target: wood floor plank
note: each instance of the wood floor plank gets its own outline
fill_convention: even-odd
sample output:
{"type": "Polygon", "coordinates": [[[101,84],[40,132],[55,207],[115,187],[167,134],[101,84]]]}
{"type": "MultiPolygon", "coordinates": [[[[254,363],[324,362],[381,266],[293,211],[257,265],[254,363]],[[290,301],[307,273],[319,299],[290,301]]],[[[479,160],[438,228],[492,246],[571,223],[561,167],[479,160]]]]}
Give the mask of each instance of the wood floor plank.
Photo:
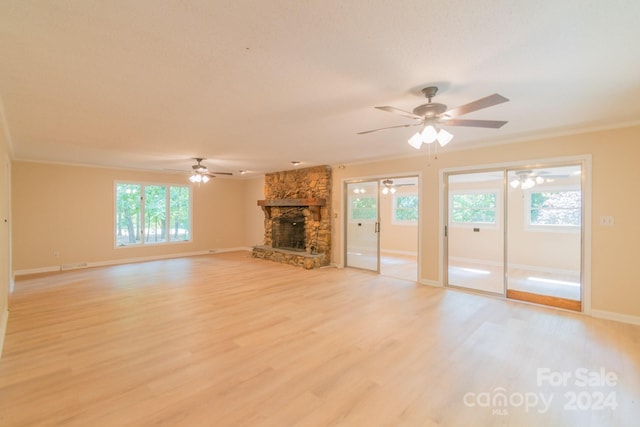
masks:
{"type": "Polygon", "coordinates": [[[404,426],[494,426],[498,425],[617,426],[633,425],[640,417],[640,327],[563,311],[450,290],[421,286],[412,281],[386,277],[354,269],[327,268],[307,270],[251,258],[246,251],[82,270],[21,278],[12,297],[3,357],[0,361],[0,426],[404,426]],[[555,399],[548,408],[537,407],[483,405],[482,396],[494,397],[502,391],[510,396],[542,393],[555,399]],[[565,393],[576,393],[592,404],[598,393],[615,393],[616,408],[567,410],[565,393]],[[603,369],[618,376],[615,386],[575,386],[577,368],[594,374],[603,369]],[[539,369],[571,375],[568,385],[538,384],[539,369]]]}

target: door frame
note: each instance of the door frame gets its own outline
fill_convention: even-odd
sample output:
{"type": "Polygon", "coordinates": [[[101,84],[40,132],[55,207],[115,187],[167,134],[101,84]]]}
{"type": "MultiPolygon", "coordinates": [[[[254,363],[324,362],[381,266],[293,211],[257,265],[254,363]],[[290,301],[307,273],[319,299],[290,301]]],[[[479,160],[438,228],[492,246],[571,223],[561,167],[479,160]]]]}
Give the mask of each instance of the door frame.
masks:
{"type": "MultiPolygon", "coordinates": [[[[439,262],[440,268],[438,281],[440,286],[448,287],[446,283],[447,275],[445,271],[447,256],[446,238],[444,233],[447,222],[446,214],[448,214],[446,187],[448,175],[452,173],[471,173],[502,169],[506,171],[510,169],[527,168],[537,168],[545,166],[559,166],[565,164],[580,164],[584,173],[581,177],[582,197],[582,219],[581,234],[582,238],[581,251],[581,275],[582,281],[581,285],[582,313],[591,314],[591,240],[592,218],[591,204],[592,192],[592,158],[590,154],[582,155],[525,160],[439,169],[439,201],[440,205],[439,214],[439,262]]],[[[505,234],[505,266],[507,253],[506,238],[505,234]]],[[[505,200],[504,209],[507,205],[505,193],[505,200]]],[[[506,298],[506,280],[505,282],[505,300],[506,298]]],[[[505,216],[505,232],[506,234],[506,218],[505,216]]]]}

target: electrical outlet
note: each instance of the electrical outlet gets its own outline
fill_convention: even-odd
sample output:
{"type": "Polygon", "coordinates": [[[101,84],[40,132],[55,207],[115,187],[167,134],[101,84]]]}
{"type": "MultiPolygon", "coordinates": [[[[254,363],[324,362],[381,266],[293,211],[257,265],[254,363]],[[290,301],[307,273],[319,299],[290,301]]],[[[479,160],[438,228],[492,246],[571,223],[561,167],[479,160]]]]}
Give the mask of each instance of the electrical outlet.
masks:
{"type": "Polygon", "coordinates": [[[53,256],[55,257],[59,257],[59,251],[55,250],[54,252],[53,250],[53,256]]]}
{"type": "Polygon", "coordinates": [[[601,226],[606,226],[610,227],[614,226],[614,217],[612,216],[600,216],[600,221],[599,221],[601,226]]]}

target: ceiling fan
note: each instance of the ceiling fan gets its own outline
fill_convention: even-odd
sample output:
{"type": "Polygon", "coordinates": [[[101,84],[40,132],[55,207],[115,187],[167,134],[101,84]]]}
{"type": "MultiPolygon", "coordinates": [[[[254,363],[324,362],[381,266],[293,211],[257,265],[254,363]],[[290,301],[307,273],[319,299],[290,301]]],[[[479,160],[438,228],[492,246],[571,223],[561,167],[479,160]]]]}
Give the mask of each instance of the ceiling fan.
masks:
{"type": "Polygon", "coordinates": [[[357,134],[366,134],[386,129],[419,126],[423,126],[422,130],[411,137],[408,143],[418,150],[423,143],[429,144],[438,141],[441,147],[452,141],[453,135],[439,126],[462,126],[498,129],[507,123],[506,121],[467,119],[458,119],[457,117],[509,101],[508,99],[498,94],[491,95],[449,110],[445,104],[432,102],[432,98],[436,95],[438,88],[434,86],[422,88],[422,92],[429,102],[418,106],[411,112],[390,106],[381,106],[373,108],[393,113],[415,120],[415,122],[411,123],[381,128],[361,132],[357,134]]]}
{"type": "Polygon", "coordinates": [[[561,173],[555,174],[551,174],[548,172],[543,170],[539,171],[527,170],[518,170],[513,173],[513,177],[509,181],[510,186],[515,189],[519,188],[526,190],[531,188],[537,185],[554,182],[557,179],[564,179],[569,177],[570,175],[561,173]]]}
{"type": "Polygon", "coordinates": [[[385,194],[392,193],[392,194],[396,192],[397,188],[397,187],[406,186],[413,186],[416,184],[412,183],[396,183],[391,179],[384,179],[381,183],[383,184],[382,193],[385,194]]]}
{"type": "Polygon", "coordinates": [[[233,175],[232,173],[226,172],[210,172],[206,166],[202,164],[202,161],[206,159],[202,158],[193,158],[197,163],[194,165],[192,165],[192,171],[189,180],[194,183],[204,182],[203,183],[209,182],[210,178],[214,178],[218,175],[233,175]]]}

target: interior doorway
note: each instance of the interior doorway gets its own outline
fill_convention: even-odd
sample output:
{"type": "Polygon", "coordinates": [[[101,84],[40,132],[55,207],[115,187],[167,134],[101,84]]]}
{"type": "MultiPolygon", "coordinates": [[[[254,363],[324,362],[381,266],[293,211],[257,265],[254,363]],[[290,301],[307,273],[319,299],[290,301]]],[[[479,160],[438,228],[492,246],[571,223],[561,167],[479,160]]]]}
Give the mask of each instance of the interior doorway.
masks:
{"type": "Polygon", "coordinates": [[[583,185],[584,165],[580,163],[568,164],[552,164],[533,167],[515,167],[478,171],[465,171],[445,174],[445,282],[447,286],[464,288],[581,312],[583,297],[582,273],[584,216],[583,185]]]}
{"type": "Polygon", "coordinates": [[[418,258],[419,212],[420,201],[418,176],[389,176],[367,180],[352,181],[345,184],[345,216],[345,239],[346,243],[345,266],[350,267],[361,268],[374,271],[386,276],[415,281],[418,281],[418,258]]]}

